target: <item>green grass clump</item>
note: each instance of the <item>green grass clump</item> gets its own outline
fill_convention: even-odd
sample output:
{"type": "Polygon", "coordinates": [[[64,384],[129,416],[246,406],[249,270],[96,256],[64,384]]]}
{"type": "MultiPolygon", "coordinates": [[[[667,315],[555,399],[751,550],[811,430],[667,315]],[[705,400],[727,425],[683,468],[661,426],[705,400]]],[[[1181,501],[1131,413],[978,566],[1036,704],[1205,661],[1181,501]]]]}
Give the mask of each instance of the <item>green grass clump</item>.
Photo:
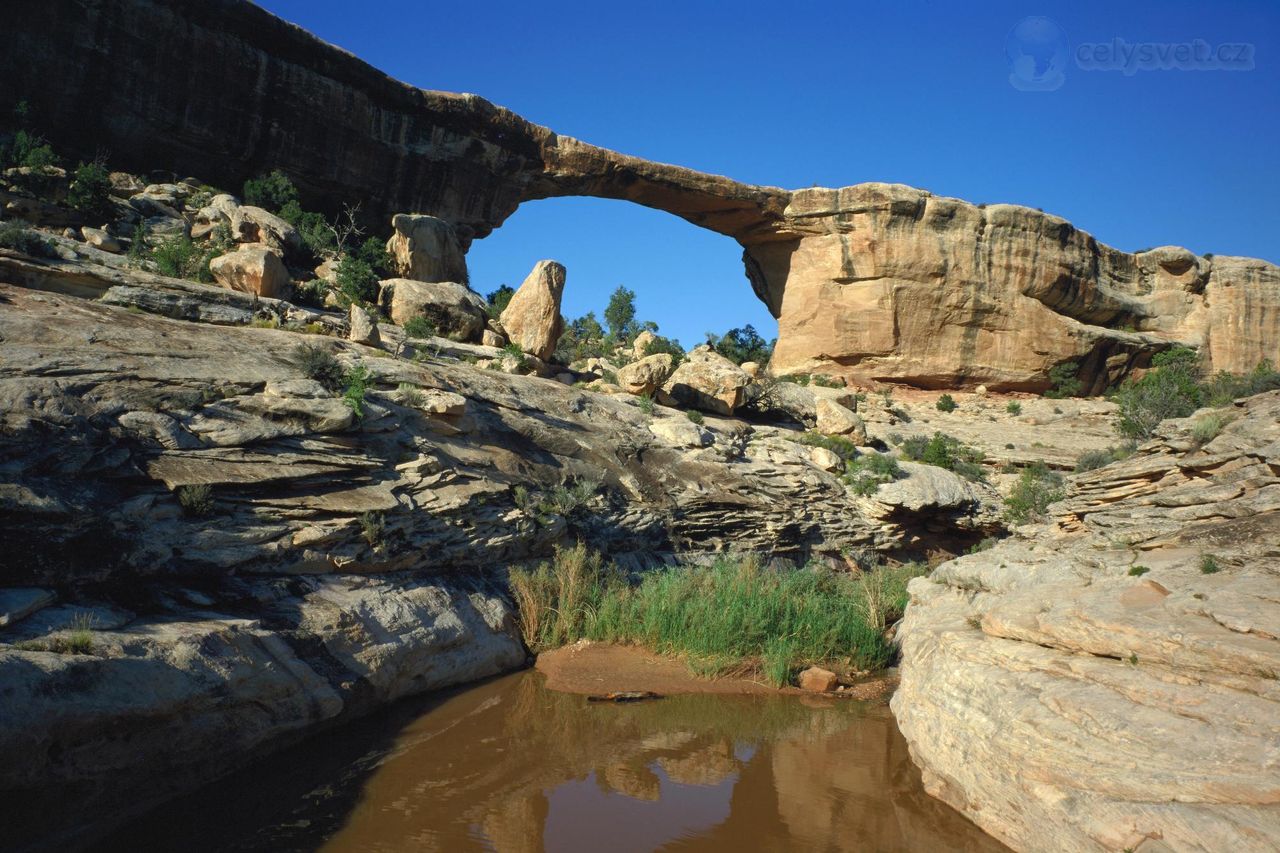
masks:
{"type": "Polygon", "coordinates": [[[691,409],[686,412],[687,417],[693,424],[702,425],[705,419],[701,412],[691,409]]]}
{"type": "Polygon", "coordinates": [[[344,381],[343,402],[350,408],[357,418],[362,419],[365,413],[364,408],[365,396],[367,392],[371,375],[368,369],[362,365],[356,365],[344,374],[344,381]]]}
{"type": "Polygon", "coordinates": [[[1138,577],[1142,576],[1150,571],[1149,567],[1141,565],[1133,565],[1128,571],[1128,575],[1138,577]]]}
{"type": "Polygon", "coordinates": [[[1223,412],[1212,412],[1197,418],[1193,423],[1191,429],[1191,436],[1197,446],[1202,446],[1208,443],[1218,436],[1231,419],[1229,415],[1223,412]]]}
{"type": "Polygon", "coordinates": [[[648,392],[637,396],[637,404],[642,413],[649,415],[653,415],[655,408],[655,403],[652,396],[648,392]]]}
{"type": "Polygon", "coordinates": [[[937,410],[947,413],[953,412],[958,407],[953,397],[949,394],[945,393],[938,398],[935,404],[937,410]]]}
{"type": "Polygon", "coordinates": [[[907,601],[906,582],[924,570],[917,565],[882,568],[858,575],[837,574],[825,569],[775,570],[762,567],[754,558],[723,558],[709,568],[677,567],[650,571],[634,583],[581,544],[556,551],[554,559],[531,570],[512,570],[510,581],[526,643],[536,652],[584,639],[642,644],[659,652],[685,656],[695,670],[709,675],[745,665],[756,668],[775,685],[787,684],[800,666],[823,663],[866,669],[882,668],[891,660],[891,648],[883,633],[885,626],[899,617],[907,601]]]}
{"type": "Polygon", "coordinates": [[[1075,468],[1076,474],[1097,469],[1132,456],[1137,450],[1137,442],[1130,440],[1103,450],[1087,452],[1078,457],[1075,468]]]}
{"type": "Polygon", "coordinates": [[[318,382],[329,391],[334,393],[343,389],[346,375],[341,365],[333,354],[326,348],[320,345],[300,344],[294,351],[294,356],[306,377],[318,382]]]}
{"type": "Polygon", "coordinates": [[[211,487],[207,484],[191,484],[177,487],[176,495],[185,514],[192,517],[203,517],[212,514],[214,507],[211,487]]]}
{"type": "Polygon", "coordinates": [[[846,460],[846,468],[842,480],[859,496],[869,496],[877,491],[880,485],[894,481],[902,474],[901,469],[896,459],[888,454],[868,453],[846,460]]]}
{"type": "Polygon", "coordinates": [[[406,338],[421,340],[428,339],[438,335],[438,330],[435,324],[425,317],[420,316],[416,316],[411,318],[404,324],[403,329],[406,338]]]}
{"type": "Polygon", "coordinates": [[[1214,574],[1221,571],[1221,566],[1217,558],[1213,555],[1206,554],[1201,557],[1199,564],[1199,569],[1202,574],[1214,574]]]}
{"type": "Polygon", "coordinates": [[[912,436],[903,440],[901,446],[904,456],[909,460],[942,467],[972,481],[981,481],[985,479],[985,473],[982,467],[984,456],[980,450],[966,446],[952,436],[936,431],[932,437],[912,436]]]}
{"type": "Polygon", "coordinates": [[[1016,416],[1020,415],[1022,412],[1022,405],[1017,401],[1009,401],[1006,406],[1006,412],[1011,415],[1016,416]]]}
{"type": "Polygon", "coordinates": [[[847,462],[858,455],[857,446],[849,439],[842,436],[833,435],[829,436],[814,432],[804,432],[794,436],[792,440],[805,445],[820,447],[831,451],[847,462]]]}
{"type": "Polygon", "coordinates": [[[1012,523],[1019,524],[1042,517],[1050,504],[1064,497],[1063,480],[1061,475],[1048,469],[1042,462],[1037,462],[1023,469],[1009,496],[1005,502],[1005,516],[1012,523]]]}
{"type": "Polygon", "coordinates": [[[9,249],[34,257],[42,257],[57,258],[57,252],[52,243],[37,232],[30,230],[17,222],[9,221],[0,224],[0,248],[9,249]]]}

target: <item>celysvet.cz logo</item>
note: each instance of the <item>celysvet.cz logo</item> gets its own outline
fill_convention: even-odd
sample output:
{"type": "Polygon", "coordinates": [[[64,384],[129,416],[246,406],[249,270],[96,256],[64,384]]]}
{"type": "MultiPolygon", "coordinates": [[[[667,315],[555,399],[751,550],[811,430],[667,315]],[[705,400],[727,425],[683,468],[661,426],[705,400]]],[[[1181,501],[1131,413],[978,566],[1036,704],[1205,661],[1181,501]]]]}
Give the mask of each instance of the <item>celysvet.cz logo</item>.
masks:
{"type": "Polygon", "coordinates": [[[1255,46],[1251,43],[1235,42],[1214,44],[1199,38],[1183,42],[1138,42],[1119,37],[1100,42],[1083,42],[1071,48],[1063,28],[1054,20],[1041,16],[1023,18],[1010,30],[1005,42],[1005,54],[1010,68],[1009,81],[1014,88],[1024,91],[1054,91],[1064,84],[1069,66],[1084,71],[1113,71],[1129,76],[1145,71],[1246,71],[1254,69],[1255,46]]]}

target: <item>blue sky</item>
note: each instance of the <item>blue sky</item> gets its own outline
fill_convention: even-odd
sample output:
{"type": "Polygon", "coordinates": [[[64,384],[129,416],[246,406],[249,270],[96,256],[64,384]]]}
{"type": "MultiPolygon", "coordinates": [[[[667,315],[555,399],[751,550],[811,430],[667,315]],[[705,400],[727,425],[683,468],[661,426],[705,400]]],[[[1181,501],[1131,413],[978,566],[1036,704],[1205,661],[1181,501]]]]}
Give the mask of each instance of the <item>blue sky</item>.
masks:
{"type": "MultiPolygon", "coordinates": [[[[875,180],[905,183],[975,202],[1018,202],[1063,216],[1104,242],[1127,250],[1172,243],[1201,252],[1280,258],[1280,2],[1253,2],[814,2],[669,2],[445,3],[432,0],[385,0],[356,14],[348,3],[307,0],[264,0],[263,6],[360,56],[392,76],[425,88],[476,93],[556,131],[631,154],[783,188],[837,186],[875,180]],[[1111,43],[1117,37],[1132,43],[1252,43],[1255,69],[1248,71],[1085,71],[1074,60],[1080,44],[1111,43]],[[1056,21],[1069,50],[1061,87],[1051,91],[1022,92],[1010,85],[1005,40],[1016,23],[1032,14],[1056,21]]],[[[771,337],[777,326],[749,291],[736,242],[660,212],[609,200],[559,199],[528,203],[468,255],[474,287],[483,293],[504,282],[517,285],[538,258],[556,258],[569,268],[563,313],[570,317],[603,308],[611,289],[622,283],[638,292],[638,313],[689,346],[706,332],[751,323],[771,337]]]]}

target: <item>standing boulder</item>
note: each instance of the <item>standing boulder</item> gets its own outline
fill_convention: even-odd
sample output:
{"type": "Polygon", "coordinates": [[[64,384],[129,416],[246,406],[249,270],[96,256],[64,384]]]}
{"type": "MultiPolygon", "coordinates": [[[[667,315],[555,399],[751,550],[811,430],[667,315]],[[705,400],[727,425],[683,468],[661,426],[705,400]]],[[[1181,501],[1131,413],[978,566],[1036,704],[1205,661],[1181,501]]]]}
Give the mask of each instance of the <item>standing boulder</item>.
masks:
{"type": "Polygon", "coordinates": [[[463,342],[479,341],[486,324],[486,306],[483,299],[462,284],[451,282],[426,282],[408,279],[389,279],[381,282],[380,303],[393,322],[402,326],[415,317],[423,317],[433,323],[441,335],[463,342]]]}
{"type": "Polygon", "coordinates": [[[717,414],[729,415],[746,401],[747,388],[751,383],[751,377],[730,360],[716,352],[709,346],[703,345],[694,349],[668,379],[662,390],[678,403],[717,414]]]}
{"type": "Polygon", "coordinates": [[[393,233],[385,248],[392,258],[392,269],[402,278],[425,282],[468,282],[468,275],[464,255],[452,225],[443,219],[423,214],[397,214],[392,218],[393,233]]]}
{"type": "Polygon", "coordinates": [[[861,445],[866,443],[866,432],[864,422],[850,409],[830,399],[819,397],[816,401],[816,430],[823,434],[849,436],[857,444],[861,445]]]}
{"type": "Polygon", "coordinates": [[[633,354],[635,359],[641,359],[646,356],[648,346],[658,338],[652,331],[645,329],[640,332],[633,341],[633,354]]]}
{"type": "Polygon", "coordinates": [[[499,318],[509,340],[521,346],[524,351],[546,361],[552,356],[564,328],[560,307],[566,276],[565,267],[555,261],[543,260],[538,262],[514,294],[499,318]]]}
{"type": "Polygon", "coordinates": [[[348,341],[374,346],[380,343],[380,336],[377,323],[367,310],[354,302],[350,307],[349,314],[349,326],[348,341]]]}
{"type": "Polygon", "coordinates": [[[673,355],[666,353],[658,353],[641,359],[618,369],[616,373],[618,384],[622,389],[633,395],[652,394],[666,381],[673,371],[673,355]]]}
{"type": "Polygon", "coordinates": [[[268,298],[286,298],[291,284],[291,278],[281,258],[274,252],[260,245],[242,247],[237,250],[213,259],[209,265],[215,280],[224,287],[268,298]]]}

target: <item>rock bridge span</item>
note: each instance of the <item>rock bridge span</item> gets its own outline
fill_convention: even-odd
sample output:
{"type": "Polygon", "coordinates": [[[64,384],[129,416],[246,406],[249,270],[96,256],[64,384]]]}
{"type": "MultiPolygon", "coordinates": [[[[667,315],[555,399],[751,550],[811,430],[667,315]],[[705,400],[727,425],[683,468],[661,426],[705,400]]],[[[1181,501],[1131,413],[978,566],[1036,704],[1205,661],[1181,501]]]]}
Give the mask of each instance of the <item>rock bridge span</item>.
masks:
{"type": "Polygon", "coordinates": [[[366,215],[380,219],[399,211],[426,212],[452,221],[465,244],[491,233],[525,200],[575,195],[622,199],[666,211],[740,242],[751,288],[780,321],[774,372],[821,371],[863,382],[900,382],[933,388],[984,384],[994,389],[1044,390],[1053,366],[1075,361],[1088,389],[1099,391],[1174,342],[1202,347],[1211,369],[1247,370],[1264,357],[1280,362],[1280,269],[1262,260],[1200,256],[1173,246],[1133,255],[1105,246],[1058,217],[1013,205],[977,206],[900,185],[875,184],[787,191],[635,158],[562,136],[474,95],[427,91],[394,80],[362,60],[243,0],[47,0],[39,15],[14,16],[0,64],[0,109],[7,113],[19,97],[29,101],[36,126],[64,155],[87,158],[106,153],[114,167],[141,172],[162,168],[232,188],[259,172],[279,167],[293,178],[308,205],[332,211],[344,202],[361,202],[366,215]]]}

